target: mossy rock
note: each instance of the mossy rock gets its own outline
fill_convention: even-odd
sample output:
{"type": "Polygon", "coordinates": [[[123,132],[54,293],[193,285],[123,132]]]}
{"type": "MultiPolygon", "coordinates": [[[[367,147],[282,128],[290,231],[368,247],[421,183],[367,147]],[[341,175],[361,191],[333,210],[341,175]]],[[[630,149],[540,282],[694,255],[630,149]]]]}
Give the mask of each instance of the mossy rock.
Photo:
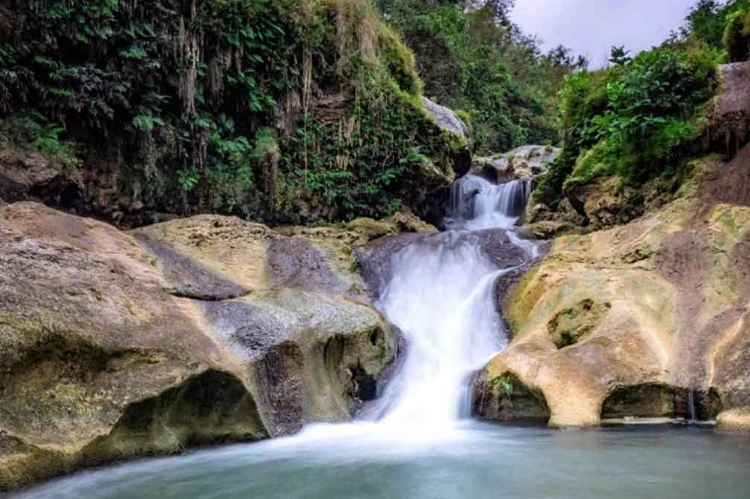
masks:
{"type": "Polygon", "coordinates": [[[352,249],[343,240],[304,236],[286,237],[258,224],[250,224],[235,218],[204,216],[170,222],[136,231],[136,238],[103,223],[64,214],[33,203],[21,203],[0,208],[0,295],[0,467],[0,491],[32,481],[119,459],[180,452],[191,446],[253,440],[295,432],[308,421],[343,421],[349,419],[363,401],[372,397],[374,383],[396,353],[395,332],[368,303],[361,278],[356,274],[352,249]]]}
{"type": "Polygon", "coordinates": [[[543,394],[538,390],[530,388],[521,381],[515,374],[506,371],[496,376],[488,378],[487,373],[483,373],[474,384],[473,390],[474,394],[473,413],[485,420],[506,422],[519,421],[532,421],[547,422],[550,416],[550,412],[543,394]]]}
{"type": "Polygon", "coordinates": [[[572,307],[564,309],[555,315],[548,324],[547,327],[550,337],[558,349],[573,345],[577,343],[599,326],[607,312],[611,308],[611,304],[607,303],[598,303],[591,299],[586,299],[579,302],[572,307]]]}

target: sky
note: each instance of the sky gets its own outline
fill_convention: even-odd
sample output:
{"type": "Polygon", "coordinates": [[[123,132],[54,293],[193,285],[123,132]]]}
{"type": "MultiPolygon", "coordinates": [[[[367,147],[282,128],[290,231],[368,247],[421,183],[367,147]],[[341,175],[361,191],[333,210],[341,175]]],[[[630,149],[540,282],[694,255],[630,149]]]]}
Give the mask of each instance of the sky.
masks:
{"type": "Polygon", "coordinates": [[[516,0],[512,18],[528,34],[536,34],[544,41],[543,48],[548,49],[561,44],[570,48],[577,54],[585,55],[589,59],[591,68],[598,68],[606,65],[611,46],[625,45],[632,55],[661,43],[674,30],[680,27],[689,10],[698,0],[516,0]]]}

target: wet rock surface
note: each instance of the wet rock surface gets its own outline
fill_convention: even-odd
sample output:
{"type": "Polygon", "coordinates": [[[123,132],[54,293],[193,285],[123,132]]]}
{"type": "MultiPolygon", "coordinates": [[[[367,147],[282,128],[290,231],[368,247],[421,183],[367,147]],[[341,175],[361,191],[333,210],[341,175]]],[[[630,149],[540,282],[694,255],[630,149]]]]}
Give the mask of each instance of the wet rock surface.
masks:
{"type": "Polygon", "coordinates": [[[126,234],[104,223],[64,214],[34,203],[17,203],[0,208],[0,431],[0,491],[28,482],[117,459],[182,451],[186,446],[265,438],[297,431],[306,421],[341,421],[349,418],[372,393],[372,386],[396,353],[396,335],[363,295],[364,284],[357,274],[351,247],[331,233],[288,236],[232,217],[202,216],[163,223],[126,234]]]}
{"type": "Polygon", "coordinates": [[[514,339],[506,350],[494,358],[482,373],[486,382],[475,385],[476,398],[486,401],[477,409],[479,416],[496,419],[503,394],[495,387],[506,377],[513,376],[529,390],[542,395],[550,411],[549,423],[554,426],[598,425],[605,418],[658,417],[714,419],[735,429],[748,421],[743,415],[750,404],[750,331],[747,327],[750,292],[747,279],[750,275],[750,210],[743,187],[750,165],[747,146],[728,164],[710,156],[697,163],[694,176],[668,205],[622,227],[580,235],[562,236],[554,241],[547,257],[518,281],[505,305],[506,317],[514,332],[514,339]]]}

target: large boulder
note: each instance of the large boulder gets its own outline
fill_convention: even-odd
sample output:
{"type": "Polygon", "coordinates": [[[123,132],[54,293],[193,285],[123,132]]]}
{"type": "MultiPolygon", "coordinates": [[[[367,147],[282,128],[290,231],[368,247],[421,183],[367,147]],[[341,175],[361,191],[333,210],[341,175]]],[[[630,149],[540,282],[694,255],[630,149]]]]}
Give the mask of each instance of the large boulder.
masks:
{"type": "MultiPolygon", "coordinates": [[[[471,166],[471,151],[473,147],[469,128],[456,112],[425,97],[421,98],[427,113],[438,126],[451,145],[452,151],[450,161],[452,170],[451,175],[447,176],[431,162],[422,164],[420,168],[420,174],[427,181],[431,178],[445,178],[449,180],[448,184],[442,186],[435,183],[437,188],[447,188],[456,177],[460,177],[467,173],[471,166]]],[[[434,194],[436,189],[431,189],[427,194],[434,194]]],[[[438,163],[445,163],[444,159],[438,163]]]]}
{"type": "Polygon", "coordinates": [[[132,232],[157,259],[159,268],[173,293],[183,296],[186,288],[197,299],[202,318],[211,334],[231,350],[250,373],[259,407],[270,435],[278,435],[297,431],[305,421],[340,421],[349,418],[360,403],[373,397],[370,387],[395,354],[396,337],[379,313],[369,306],[364,283],[356,272],[357,267],[349,240],[351,232],[335,228],[287,229],[293,236],[284,236],[262,225],[246,222],[236,218],[205,215],[153,225],[132,232]]]}
{"type": "Polygon", "coordinates": [[[426,110],[438,125],[442,129],[457,137],[468,140],[469,136],[469,128],[459,116],[451,109],[436,103],[425,97],[421,97],[426,110]]]}
{"type": "Polygon", "coordinates": [[[476,382],[476,413],[490,419],[508,419],[549,416],[549,423],[555,426],[596,425],[609,418],[652,417],[717,419],[728,426],[747,426],[750,409],[750,343],[750,285],[750,148],[746,146],[731,163],[724,163],[717,157],[708,157],[696,165],[693,179],[684,185],[673,202],[625,226],[581,236],[564,236],[555,240],[545,261],[523,277],[504,306],[515,336],[508,348],[489,363],[476,382]]]}
{"type": "Polygon", "coordinates": [[[0,490],[87,466],[134,456],[178,452],[190,445],[252,440],[295,432],[307,421],[339,421],[347,419],[364,402],[376,396],[376,379],[395,354],[396,335],[382,317],[369,306],[350,245],[335,238],[313,235],[290,237],[232,217],[204,216],[164,223],[125,234],[106,224],[58,212],[27,201],[0,208],[0,408],[0,490]]]}

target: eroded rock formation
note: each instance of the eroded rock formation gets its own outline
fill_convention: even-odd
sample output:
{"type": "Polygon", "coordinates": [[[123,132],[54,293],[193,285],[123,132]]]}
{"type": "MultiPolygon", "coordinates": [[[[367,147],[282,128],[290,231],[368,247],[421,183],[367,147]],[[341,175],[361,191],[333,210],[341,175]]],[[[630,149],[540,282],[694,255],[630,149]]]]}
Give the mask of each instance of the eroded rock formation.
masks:
{"type": "Polygon", "coordinates": [[[291,237],[233,217],[201,216],[151,226],[126,234],[104,223],[64,214],[34,203],[17,203],[0,208],[0,485],[1,490],[89,465],[132,456],[178,452],[190,445],[258,439],[297,431],[307,421],[338,421],[347,419],[362,402],[373,398],[377,377],[395,356],[397,341],[394,331],[368,303],[363,282],[357,273],[350,243],[368,240],[366,235],[344,229],[289,229],[291,237]]]}
{"type": "Polygon", "coordinates": [[[543,408],[549,407],[549,423],[554,426],[599,425],[603,418],[640,417],[718,418],[720,425],[747,427],[750,408],[750,339],[748,308],[750,300],[750,147],[746,146],[729,164],[711,156],[696,163],[692,180],[683,186],[672,203],[625,226],[582,236],[564,236],[555,240],[547,258],[522,279],[505,305],[506,314],[516,334],[510,346],[490,362],[476,383],[476,413],[490,419],[511,419],[544,416],[543,408]]]}

